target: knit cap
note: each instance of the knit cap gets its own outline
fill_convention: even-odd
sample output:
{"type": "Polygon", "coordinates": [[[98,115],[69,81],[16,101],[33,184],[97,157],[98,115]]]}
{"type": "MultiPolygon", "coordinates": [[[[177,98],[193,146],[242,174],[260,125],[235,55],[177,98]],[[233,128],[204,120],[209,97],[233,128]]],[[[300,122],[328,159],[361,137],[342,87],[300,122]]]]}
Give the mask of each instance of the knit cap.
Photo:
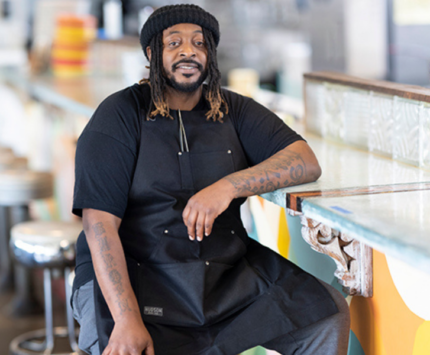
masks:
{"type": "Polygon", "coordinates": [[[170,27],[180,23],[190,23],[198,25],[211,31],[213,35],[216,46],[218,45],[220,37],[219,24],[215,17],[197,5],[187,4],[181,4],[179,5],[170,5],[159,8],[151,14],[141,30],[140,41],[145,56],[149,59],[146,50],[149,45],[152,38],[160,32],[170,27]]]}

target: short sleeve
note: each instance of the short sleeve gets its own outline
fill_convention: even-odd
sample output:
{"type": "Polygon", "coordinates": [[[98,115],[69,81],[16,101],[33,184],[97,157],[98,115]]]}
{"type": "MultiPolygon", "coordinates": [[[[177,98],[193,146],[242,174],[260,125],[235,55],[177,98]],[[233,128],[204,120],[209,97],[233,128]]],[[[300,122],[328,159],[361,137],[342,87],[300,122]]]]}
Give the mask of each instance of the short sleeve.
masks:
{"type": "Polygon", "coordinates": [[[73,206],[73,213],[82,217],[82,208],[89,208],[106,211],[122,219],[126,208],[129,190],[135,165],[135,155],[130,148],[113,138],[102,133],[91,131],[86,131],[81,136],[78,142],[76,154],[75,175],[75,184],[73,206]]]}
{"type": "Polygon", "coordinates": [[[229,108],[231,111],[230,115],[237,132],[250,166],[255,165],[263,161],[289,145],[299,140],[305,140],[288,126],[274,113],[252,99],[244,97],[240,95],[229,92],[227,93],[229,108]]]}
{"type": "Polygon", "coordinates": [[[140,134],[140,114],[141,110],[135,96],[135,91],[132,87],[114,94],[107,98],[97,109],[78,140],[75,161],[75,183],[72,213],[82,217],[82,209],[90,208],[108,212],[120,218],[124,215],[127,204],[128,196],[134,170],[140,134]]]}

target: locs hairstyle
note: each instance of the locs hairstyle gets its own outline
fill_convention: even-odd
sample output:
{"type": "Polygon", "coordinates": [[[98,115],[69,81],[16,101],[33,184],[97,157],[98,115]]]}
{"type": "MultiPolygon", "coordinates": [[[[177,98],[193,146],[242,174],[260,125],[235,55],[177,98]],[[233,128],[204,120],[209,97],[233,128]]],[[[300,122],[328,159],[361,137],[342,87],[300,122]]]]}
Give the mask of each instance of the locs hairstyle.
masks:
{"type": "MultiPolygon", "coordinates": [[[[159,114],[164,117],[169,117],[173,119],[169,112],[169,107],[165,99],[165,90],[167,83],[164,73],[162,56],[163,54],[163,34],[160,32],[153,36],[149,44],[151,50],[150,71],[148,79],[142,79],[139,83],[148,83],[151,87],[151,106],[149,112],[148,118],[152,118],[159,114]]],[[[206,114],[207,120],[211,119],[221,122],[224,114],[228,114],[228,107],[221,91],[221,75],[218,68],[216,44],[211,31],[202,27],[204,39],[208,54],[207,63],[208,76],[205,97],[209,103],[210,109],[206,114]]]]}

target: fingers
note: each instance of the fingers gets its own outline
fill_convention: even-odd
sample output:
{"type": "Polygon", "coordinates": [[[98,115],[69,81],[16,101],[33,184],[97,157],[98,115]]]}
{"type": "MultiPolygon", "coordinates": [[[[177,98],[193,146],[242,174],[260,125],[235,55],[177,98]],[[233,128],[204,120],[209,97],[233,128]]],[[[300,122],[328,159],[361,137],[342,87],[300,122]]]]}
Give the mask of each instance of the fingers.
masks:
{"type": "Polygon", "coordinates": [[[188,221],[191,210],[190,206],[189,205],[189,201],[184,209],[182,216],[183,220],[185,225],[188,226],[188,221]]]}
{"type": "Polygon", "coordinates": [[[205,226],[205,214],[200,212],[198,215],[198,216],[195,227],[196,235],[196,237],[198,241],[202,241],[204,236],[205,230],[204,232],[205,226]]]}
{"type": "Polygon", "coordinates": [[[184,223],[187,227],[187,229],[190,240],[202,241],[204,237],[211,235],[213,224],[216,217],[213,212],[208,209],[206,210],[200,210],[195,206],[191,206],[188,204],[184,211],[183,216],[184,223]]]}
{"type": "Polygon", "coordinates": [[[204,234],[206,237],[210,235],[212,233],[212,229],[214,221],[216,216],[213,214],[207,214],[205,217],[204,234]]]}
{"type": "Polygon", "coordinates": [[[195,230],[196,222],[198,215],[196,210],[191,208],[188,203],[187,206],[184,211],[183,216],[184,224],[186,225],[188,234],[190,240],[195,240],[196,235],[195,230]]]}

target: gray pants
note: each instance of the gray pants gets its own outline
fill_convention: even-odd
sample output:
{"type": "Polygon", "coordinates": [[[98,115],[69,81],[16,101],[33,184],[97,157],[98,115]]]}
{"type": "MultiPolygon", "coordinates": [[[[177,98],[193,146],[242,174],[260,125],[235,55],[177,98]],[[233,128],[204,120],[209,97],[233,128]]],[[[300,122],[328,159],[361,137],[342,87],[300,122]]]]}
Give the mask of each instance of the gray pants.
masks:
{"type": "Polygon", "coordinates": [[[90,281],[80,287],[74,292],[72,301],[73,311],[73,315],[74,317],[80,325],[80,331],[78,345],[81,350],[91,355],[100,355],[97,330],[96,325],[96,319],[94,303],[94,291],[93,293],[94,282],[90,281]]]}
{"type": "MultiPolygon", "coordinates": [[[[350,324],[349,308],[342,294],[330,285],[320,281],[326,288],[331,295],[340,312],[336,314],[304,328],[288,333],[261,345],[268,349],[275,350],[283,355],[347,355],[350,324]]],[[[93,290],[93,281],[90,281],[75,291],[72,302],[74,311],[74,316],[81,326],[81,330],[79,338],[79,348],[91,355],[100,355],[96,325],[93,290]]]]}

